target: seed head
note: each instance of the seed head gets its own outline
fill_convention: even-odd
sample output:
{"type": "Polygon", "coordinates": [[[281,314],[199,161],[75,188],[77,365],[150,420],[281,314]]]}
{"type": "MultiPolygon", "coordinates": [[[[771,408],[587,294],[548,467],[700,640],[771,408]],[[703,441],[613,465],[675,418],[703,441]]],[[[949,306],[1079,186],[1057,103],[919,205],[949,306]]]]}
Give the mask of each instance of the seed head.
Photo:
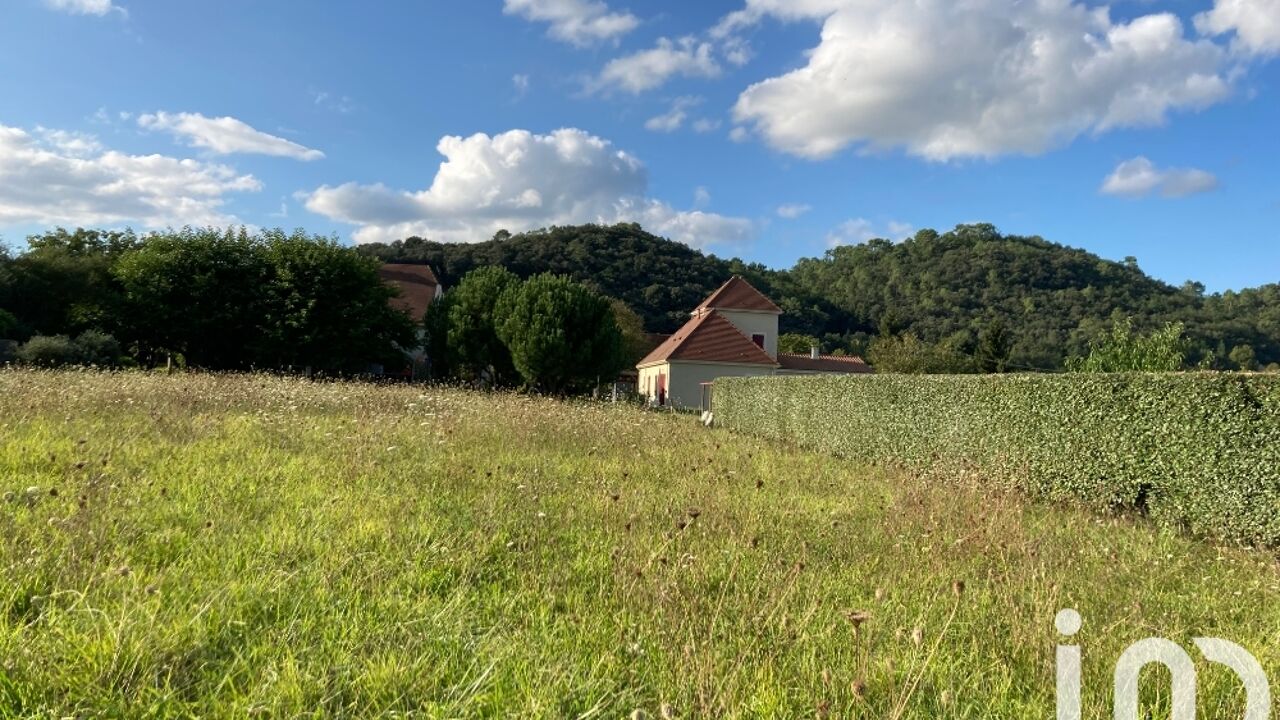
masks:
{"type": "Polygon", "coordinates": [[[911,637],[914,644],[918,646],[923,642],[924,633],[923,628],[918,626],[912,629],[911,637]]]}

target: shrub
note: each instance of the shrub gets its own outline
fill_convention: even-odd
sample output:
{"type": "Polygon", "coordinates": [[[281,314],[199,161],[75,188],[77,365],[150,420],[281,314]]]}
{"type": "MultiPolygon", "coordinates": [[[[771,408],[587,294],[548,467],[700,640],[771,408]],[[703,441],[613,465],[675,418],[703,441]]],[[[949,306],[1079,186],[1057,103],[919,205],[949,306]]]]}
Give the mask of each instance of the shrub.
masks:
{"type": "Polygon", "coordinates": [[[66,335],[45,336],[36,335],[18,348],[17,357],[20,362],[31,365],[46,367],[54,367],[79,363],[80,352],[74,341],[66,335]]]}
{"type": "Polygon", "coordinates": [[[994,483],[1021,489],[1038,498],[1079,503],[1100,510],[1146,511],[1158,524],[1225,541],[1280,548],[1280,376],[1212,373],[1093,374],[974,376],[865,376],[717,379],[713,405],[717,422],[729,428],[866,461],[897,462],[916,467],[974,468],[994,483]]]}
{"type": "Polygon", "coordinates": [[[121,346],[113,336],[97,331],[89,330],[72,339],[65,335],[45,336],[35,336],[18,348],[15,354],[18,361],[30,365],[45,367],[56,367],[70,365],[83,365],[114,366],[119,364],[121,356],[121,346]]]}

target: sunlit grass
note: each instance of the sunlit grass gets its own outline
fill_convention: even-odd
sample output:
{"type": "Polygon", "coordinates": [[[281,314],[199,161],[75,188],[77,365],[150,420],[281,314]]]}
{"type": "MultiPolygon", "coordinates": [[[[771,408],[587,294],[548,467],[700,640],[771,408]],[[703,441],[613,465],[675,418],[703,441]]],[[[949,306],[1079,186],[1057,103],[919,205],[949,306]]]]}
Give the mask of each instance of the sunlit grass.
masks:
{"type": "MultiPolygon", "coordinates": [[[[1191,646],[1192,636],[1220,636],[1244,645],[1280,678],[1280,579],[1271,556],[1197,543],[1127,521],[1037,505],[985,490],[980,478],[929,478],[862,466],[701,427],[692,419],[612,406],[406,387],[311,383],[265,377],[0,373],[0,717],[142,716],[625,717],[636,711],[692,717],[1052,717],[1054,704],[1054,614],[1066,606],[1082,612],[1086,716],[1109,717],[1111,668],[1125,645],[1154,634],[1191,646]]],[[[1240,717],[1243,695],[1227,671],[1200,663],[1201,716],[1240,717]]],[[[1168,703],[1152,672],[1148,702],[1168,703]]]]}

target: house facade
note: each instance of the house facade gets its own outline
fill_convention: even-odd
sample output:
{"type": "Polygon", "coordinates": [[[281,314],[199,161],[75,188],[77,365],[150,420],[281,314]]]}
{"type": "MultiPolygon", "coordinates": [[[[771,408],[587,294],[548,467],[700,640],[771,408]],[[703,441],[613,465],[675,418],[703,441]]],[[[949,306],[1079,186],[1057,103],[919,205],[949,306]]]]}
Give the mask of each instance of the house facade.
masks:
{"type": "Polygon", "coordinates": [[[783,310],[739,276],[734,276],[692,311],[690,320],[637,364],[639,392],[652,404],[683,408],[697,408],[704,405],[709,384],[719,377],[791,374],[865,373],[872,370],[860,357],[820,356],[815,349],[808,355],[778,353],[778,322],[783,310]]]}

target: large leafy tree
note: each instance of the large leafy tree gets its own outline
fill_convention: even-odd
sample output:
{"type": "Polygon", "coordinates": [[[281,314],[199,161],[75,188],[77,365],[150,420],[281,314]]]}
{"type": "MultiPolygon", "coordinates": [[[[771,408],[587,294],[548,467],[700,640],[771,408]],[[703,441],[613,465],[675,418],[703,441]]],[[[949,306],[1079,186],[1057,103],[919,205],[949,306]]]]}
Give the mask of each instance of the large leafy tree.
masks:
{"type": "Polygon", "coordinates": [[[417,344],[414,322],[404,313],[387,304],[396,291],[379,280],[378,263],[337,244],[334,240],[298,232],[289,235],[277,230],[263,234],[261,251],[269,268],[269,282],[263,289],[266,303],[264,320],[263,359],[271,365],[358,371],[368,360],[381,360],[396,347],[409,348],[417,344]]]}
{"type": "Polygon", "coordinates": [[[532,278],[508,291],[501,300],[499,333],[527,386],[538,391],[555,394],[586,392],[612,380],[625,363],[622,335],[609,299],[563,276],[544,274],[532,278]]]}
{"type": "Polygon", "coordinates": [[[77,334],[89,329],[114,330],[120,316],[121,290],[111,271],[113,263],[123,254],[136,246],[139,240],[133,233],[79,229],[72,231],[59,228],[44,234],[29,236],[27,252],[0,262],[0,306],[15,318],[13,333],[23,337],[34,334],[77,334]]]}
{"type": "Polygon", "coordinates": [[[242,229],[222,232],[212,229],[190,229],[151,236],[135,250],[124,255],[113,269],[124,290],[124,336],[135,343],[140,357],[153,363],[170,354],[180,353],[190,365],[216,369],[247,368],[254,366],[270,345],[265,328],[269,306],[267,289],[272,278],[271,267],[259,241],[242,229]]]}
{"type": "Polygon", "coordinates": [[[516,275],[501,267],[491,266],[470,271],[447,296],[447,360],[450,370],[461,379],[474,382],[481,382],[494,386],[511,386],[519,383],[520,377],[512,361],[511,354],[500,336],[498,327],[502,320],[499,307],[500,300],[507,291],[519,285],[521,281],[516,275]]]}

